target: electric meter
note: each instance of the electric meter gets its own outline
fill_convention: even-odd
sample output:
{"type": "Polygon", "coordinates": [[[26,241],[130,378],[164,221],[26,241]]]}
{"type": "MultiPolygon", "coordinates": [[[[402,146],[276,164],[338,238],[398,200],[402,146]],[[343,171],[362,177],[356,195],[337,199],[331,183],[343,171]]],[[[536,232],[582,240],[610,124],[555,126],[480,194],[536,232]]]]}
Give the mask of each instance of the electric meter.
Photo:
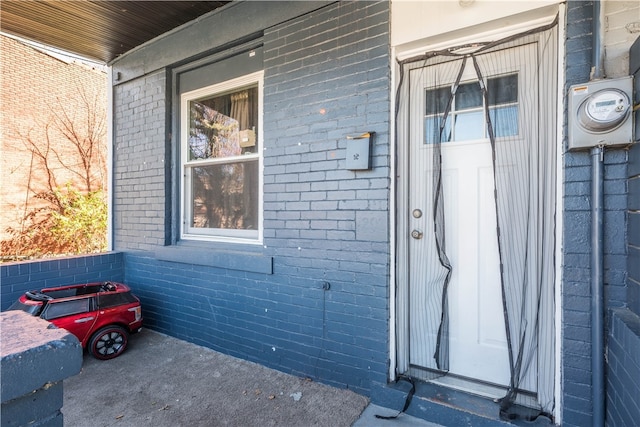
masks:
{"type": "Polygon", "coordinates": [[[600,133],[610,131],[614,129],[618,126],[629,116],[630,110],[630,100],[626,93],[618,89],[602,89],[585,99],[579,107],[578,114],[580,125],[588,131],[600,133]]]}
{"type": "Polygon", "coordinates": [[[620,79],[611,79],[595,81],[586,84],[571,86],[569,94],[569,149],[582,149],[598,146],[626,145],[632,143],[632,122],[631,105],[632,77],[627,77],[620,79]]]}

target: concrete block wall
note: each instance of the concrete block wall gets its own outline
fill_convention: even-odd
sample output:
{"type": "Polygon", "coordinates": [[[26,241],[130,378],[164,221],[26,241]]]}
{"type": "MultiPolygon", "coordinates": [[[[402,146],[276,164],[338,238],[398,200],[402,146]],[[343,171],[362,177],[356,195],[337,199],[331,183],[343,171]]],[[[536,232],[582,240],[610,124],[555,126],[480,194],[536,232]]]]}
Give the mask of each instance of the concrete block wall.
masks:
{"type": "MultiPolygon", "coordinates": [[[[591,157],[587,151],[564,154],[564,237],[562,300],[562,409],[562,424],[568,426],[582,426],[591,424],[592,413],[591,386],[591,364],[590,255],[591,157]]],[[[623,306],[626,300],[626,203],[627,151],[620,149],[607,149],[604,158],[604,253],[605,305],[607,309],[623,306]]],[[[569,86],[589,81],[591,65],[592,14],[593,2],[569,1],[567,5],[566,51],[565,65],[566,79],[565,94],[569,86]]]]}
{"type": "Polygon", "coordinates": [[[83,351],[78,339],[64,329],[52,328],[49,322],[29,315],[21,311],[0,312],[0,337],[2,344],[0,351],[2,385],[0,394],[1,402],[0,425],[4,427],[32,426],[63,427],[63,415],[60,410],[63,405],[63,380],[80,372],[82,364],[83,351]]]}
{"type": "Polygon", "coordinates": [[[69,284],[111,280],[124,281],[124,265],[122,253],[104,253],[101,254],[24,262],[0,263],[0,298],[1,304],[0,308],[3,312],[26,291],[69,284]]]}
{"type": "Polygon", "coordinates": [[[389,121],[390,117],[389,2],[335,2],[303,16],[264,29],[264,241],[262,246],[198,242],[199,253],[208,252],[213,262],[189,261],[184,245],[164,246],[163,224],[172,220],[163,213],[170,188],[157,189],[171,159],[161,156],[165,152],[166,104],[153,101],[157,90],[164,91],[162,71],[115,86],[115,189],[115,248],[124,251],[126,280],[143,302],[147,327],[297,375],[309,377],[367,394],[372,381],[385,382],[388,370],[389,304],[389,121]],[[347,136],[375,131],[371,171],[347,171],[345,159],[347,136]],[[248,266],[256,256],[271,261],[270,268],[248,266]],[[228,266],[215,258],[226,259],[233,255],[240,261],[228,266]],[[149,135],[143,129],[156,131],[149,135]]]}

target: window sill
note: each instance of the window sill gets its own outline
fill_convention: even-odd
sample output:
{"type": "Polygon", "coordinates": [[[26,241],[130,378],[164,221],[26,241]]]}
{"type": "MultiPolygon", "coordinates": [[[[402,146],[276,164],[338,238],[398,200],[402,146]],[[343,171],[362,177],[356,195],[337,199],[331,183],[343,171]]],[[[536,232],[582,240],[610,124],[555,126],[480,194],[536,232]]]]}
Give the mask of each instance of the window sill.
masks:
{"type": "Polygon", "coordinates": [[[241,252],[207,249],[199,247],[179,246],[167,246],[156,249],[155,256],[158,260],[213,267],[257,273],[269,274],[273,274],[273,258],[270,256],[241,252]]]}

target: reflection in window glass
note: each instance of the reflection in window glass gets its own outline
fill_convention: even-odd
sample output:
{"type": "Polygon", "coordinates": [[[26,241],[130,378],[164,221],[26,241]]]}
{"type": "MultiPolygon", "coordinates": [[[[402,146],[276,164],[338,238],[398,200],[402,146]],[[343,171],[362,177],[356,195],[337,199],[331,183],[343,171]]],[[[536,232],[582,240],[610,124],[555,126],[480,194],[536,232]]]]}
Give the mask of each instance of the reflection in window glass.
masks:
{"type": "Polygon", "coordinates": [[[430,89],[426,91],[426,115],[437,114],[442,114],[445,110],[451,94],[451,90],[448,86],[435,89],[430,89]]]}
{"type": "Polygon", "coordinates": [[[456,91],[455,100],[455,107],[457,111],[466,109],[482,107],[483,103],[482,92],[480,86],[477,81],[476,82],[461,84],[456,91]]]}
{"type": "Polygon", "coordinates": [[[258,200],[257,187],[253,184],[257,180],[258,166],[258,161],[247,161],[234,163],[216,164],[191,168],[192,218],[190,218],[190,226],[196,228],[241,229],[257,229],[258,211],[258,200]]]}
{"type": "Polygon", "coordinates": [[[189,160],[229,157],[256,152],[257,110],[257,86],[235,92],[190,102],[189,160]]]}
{"type": "Polygon", "coordinates": [[[131,303],[136,301],[134,297],[130,293],[127,292],[123,293],[114,293],[108,294],[104,293],[98,295],[98,306],[101,308],[106,308],[131,303]]]}
{"type": "Polygon", "coordinates": [[[85,298],[81,299],[54,303],[48,303],[45,313],[43,317],[48,320],[55,319],[61,317],[75,314],[84,313],[89,311],[89,298],[85,298]]]}
{"type": "Polygon", "coordinates": [[[504,76],[488,79],[487,86],[487,93],[490,106],[517,102],[518,84],[518,77],[517,73],[512,75],[504,76]]]}

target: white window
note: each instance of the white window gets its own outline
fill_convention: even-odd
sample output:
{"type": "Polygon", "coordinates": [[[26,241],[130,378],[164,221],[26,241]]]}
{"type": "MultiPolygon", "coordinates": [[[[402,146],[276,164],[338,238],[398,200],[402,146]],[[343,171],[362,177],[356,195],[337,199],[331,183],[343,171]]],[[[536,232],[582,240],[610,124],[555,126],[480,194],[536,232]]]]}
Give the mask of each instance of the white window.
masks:
{"type": "MultiPolygon", "coordinates": [[[[426,89],[425,121],[425,144],[432,144],[437,141],[441,123],[448,104],[450,103],[449,113],[445,123],[440,142],[447,142],[476,140],[488,137],[486,124],[484,100],[480,86],[477,80],[472,82],[461,83],[458,87],[455,96],[451,99],[451,86],[426,89]]],[[[519,135],[518,112],[518,74],[504,75],[487,79],[488,108],[494,132],[496,138],[519,135]]]]}
{"type": "Polygon", "coordinates": [[[258,243],[262,240],[262,97],[263,71],[181,94],[181,147],[182,231],[180,236],[184,239],[217,240],[258,243]]]}

